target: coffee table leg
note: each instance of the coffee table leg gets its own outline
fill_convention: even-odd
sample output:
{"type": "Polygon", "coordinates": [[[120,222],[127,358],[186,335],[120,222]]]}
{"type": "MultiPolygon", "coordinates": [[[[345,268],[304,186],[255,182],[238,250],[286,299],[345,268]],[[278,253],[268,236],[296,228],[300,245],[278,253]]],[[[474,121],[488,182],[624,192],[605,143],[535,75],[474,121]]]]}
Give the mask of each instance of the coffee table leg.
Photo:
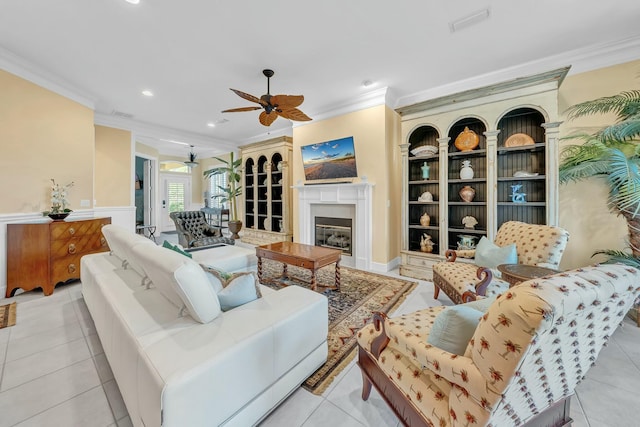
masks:
{"type": "Polygon", "coordinates": [[[260,283],[262,283],[262,257],[258,257],[257,267],[257,271],[259,282],[260,283]]]}
{"type": "Polygon", "coordinates": [[[340,260],[339,258],[336,262],[335,273],[335,285],[337,290],[340,291],[340,260]]]}
{"type": "Polygon", "coordinates": [[[288,271],[287,264],[285,263],[283,263],[283,270],[282,277],[283,279],[288,278],[288,271]]]}
{"type": "Polygon", "coordinates": [[[316,277],[316,270],[314,269],[312,270],[311,271],[311,283],[310,281],[311,290],[315,291],[317,290],[316,277]]]}

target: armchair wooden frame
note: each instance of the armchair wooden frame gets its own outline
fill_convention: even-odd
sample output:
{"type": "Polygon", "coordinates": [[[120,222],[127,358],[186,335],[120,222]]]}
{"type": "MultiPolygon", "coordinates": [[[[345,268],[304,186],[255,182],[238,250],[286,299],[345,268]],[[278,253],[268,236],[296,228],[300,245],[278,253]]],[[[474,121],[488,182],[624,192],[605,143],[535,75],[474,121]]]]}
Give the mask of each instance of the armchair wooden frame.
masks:
{"type": "MultiPolygon", "coordinates": [[[[357,364],[361,370],[363,381],[362,397],[364,401],[368,400],[373,385],[404,426],[419,427],[436,427],[424,418],[418,410],[405,395],[379,366],[378,359],[381,353],[386,347],[390,340],[385,330],[385,323],[388,318],[386,314],[381,312],[373,312],[372,321],[376,331],[381,333],[371,342],[371,353],[358,344],[358,359],[357,364]]],[[[571,396],[567,396],[554,404],[523,425],[522,427],[570,427],[573,421],[570,415],[570,402],[571,396]]]]}

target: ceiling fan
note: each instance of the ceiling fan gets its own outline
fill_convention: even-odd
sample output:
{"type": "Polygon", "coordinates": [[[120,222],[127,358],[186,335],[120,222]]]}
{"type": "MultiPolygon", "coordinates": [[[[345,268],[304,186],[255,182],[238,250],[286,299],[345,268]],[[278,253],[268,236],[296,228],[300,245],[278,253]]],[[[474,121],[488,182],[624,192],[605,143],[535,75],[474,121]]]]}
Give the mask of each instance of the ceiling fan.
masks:
{"type": "Polygon", "coordinates": [[[258,110],[262,108],[265,110],[259,114],[259,119],[260,123],[265,126],[269,126],[275,121],[278,116],[295,121],[308,121],[312,119],[297,108],[304,100],[304,95],[270,95],[270,78],[274,75],[274,71],[269,69],[264,69],[263,73],[267,78],[267,93],[258,98],[247,93],[234,89],[229,89],[242,98],[255,103],[260,104],[260,106],[243,107],[224,110],[221,112],[240,112],[258,110]]]}

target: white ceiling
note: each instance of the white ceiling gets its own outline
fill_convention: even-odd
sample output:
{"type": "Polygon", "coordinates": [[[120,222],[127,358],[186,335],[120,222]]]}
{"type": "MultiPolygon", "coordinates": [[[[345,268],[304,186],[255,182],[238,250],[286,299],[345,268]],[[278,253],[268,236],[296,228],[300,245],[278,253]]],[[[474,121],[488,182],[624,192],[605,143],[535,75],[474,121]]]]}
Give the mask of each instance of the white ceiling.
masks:
{"type": "Polygon", "coordinates": [[[271,82],[271,94],[305,95],[301,110],[316,120],[377,100],[387,87],[386,103],[394,108],[454,92],[573,64],[572,73],[640,57],[640,0],[494,0],[490,1],[458,0],[441,1],[427,0],[329,0],[310,2],[291,0],[251,1],[178,0],[141,0],[137,6],[121,0],[1,0],[0,5],[0,66],[96,108],[96,123],[132,128],[138,139],[159,148],[163,153],[188,154],[189,148],[160,140],[169,139],[195,144],[195,152],[208,154],[225,152],[240,144],[291,133],[292,122],[279,118],[268,128],[258,124],[259,111],[222,114],[220,110],[252,105],[228,90],[232,87],[259,97],[266,92],[266,78],[261,74],[264,67],[276,70],[271,82]],[[454,33],[450,32],[450,22],[489,7],[489,19],[454,33]],[[229,121],[210,129],[206,124],[224,119],[229,121]],[[152,99],[140,95],[145,88],[154,92],[152,99]],[[133,119],[124,119],[113,112],[131,114],[133,119]],[[366,88],[360,84],[367,79],[375,84],[366,88]]]}

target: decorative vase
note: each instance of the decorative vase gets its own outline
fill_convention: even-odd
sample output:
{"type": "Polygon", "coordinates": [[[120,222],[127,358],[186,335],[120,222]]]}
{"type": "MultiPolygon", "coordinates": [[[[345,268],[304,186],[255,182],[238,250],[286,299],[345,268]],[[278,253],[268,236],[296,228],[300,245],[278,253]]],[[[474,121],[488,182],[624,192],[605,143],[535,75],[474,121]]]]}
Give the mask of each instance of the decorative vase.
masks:
{"type": "Polygon", "coordinates": [[[463,131],[458,135],[454,143],[455,147],[462,151],[470,151],[477,147],[479,143],[479,136],[472,130],[467,127],[465,127],[463,131]]]}
{"type": "Polygon", "coordinates": [[[49,213],[48,216],[55,221],[61,221],[65,219],[71,213],[67,212],[62,212],[64,213],[49,213]]]}
{"type": "Polygon", "coordinates": [[[420,224],[425,227],[430,225],[430,216],[425,212],[420,218],[420,224]]]}
{"type": "Polygon", "coordinates": [[[284,232],[283,225],[283,220],[279,220],[278,222],[279,232],[284,232]]]}
{"type": "Polygon", "coordinates": [[[283,167],[282,161],[281,161],[277,163],[276,167],[278,171],[282,171],[283,167]]]}
{"type": "Polygon", "coordinates": [[[474,176],[474,172],[471,166],[471,161],[469,160],[463,160],[462,163],[462,167],[460,170],[460,178],[463,179],[472,179],[474,176]]]}
{"type": "Polygon", "coordinates": [[[418,199],[419,202],[433,202],[433,194],[428,191],[426,191],[419,196],[418,199]]]}
{"type": "Polygon", "coordinates": [[[240,236],[238,234],[242,227],[242,221],[238,220],[232,220],[228,221],[228,227],[230,232],[232,233],[231,238],[235,240],[235,239],[239,239],[240,236]]]}
{"type": "Polygon", "coordinates": [[[425,179],[429,179],[429,174],[430,168],[426,161],[425,161],[421,167],[422,173],[422,178],[425,179]]]}
{"type": "Polygon", "coordinates": [[[459,194],[460,198],[465,202],[472,202],[475,196],[475,190],[470,186],[466,185],[460,189],[459,194]]]}
{"type": "Polygon", "coordinates": [[[458,244],[458,250],[471,250],[476,248],[476,244],[475,240],[477,239],[477,236],[469,235],[458,235],[459,239],[458,244]]]}

